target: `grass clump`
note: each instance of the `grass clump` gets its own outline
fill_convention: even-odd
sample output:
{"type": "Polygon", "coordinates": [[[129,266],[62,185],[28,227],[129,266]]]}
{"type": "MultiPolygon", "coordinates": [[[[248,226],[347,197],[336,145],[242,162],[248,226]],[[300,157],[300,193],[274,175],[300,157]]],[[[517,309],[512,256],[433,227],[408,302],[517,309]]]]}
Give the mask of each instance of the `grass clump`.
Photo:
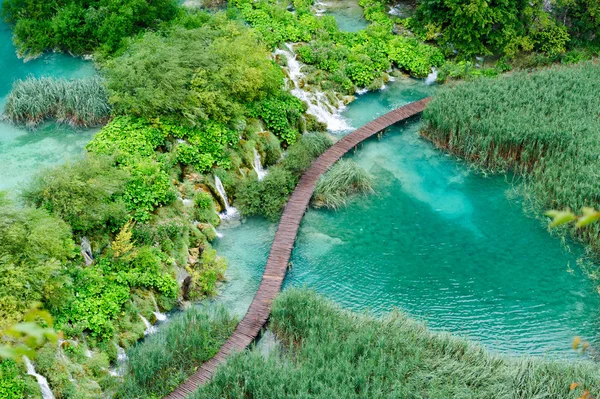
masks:
{"type": "Polygon", "coordinates": [[[217,370],[214,378],[194,395],[193,399],[220,398],[404,398],[578,398],[587,387],[595,397],[600,377],[600,372],[596,365],[586,362],[569,363],[527,358],[508,358],[490,354],[481,347],[445,333],[432,333],[423,325],[395,312],[382,319],[363,314],[348,312],[310,291],[289,289],[275,300],[271,317],[271,327],[289,350],[272,353],[266,358],[258,351],[237,354],[217,370]],[[571,392],[569,385],[577,381],[578,387],[571,392]]]}
{"type": "Polygon", "coordinates": [[[313,206],[318,208],[323,207],[336,209],[346,205],[348,198],[355,194],[366,194],[373,191],[373,178],[370,174],[354,161],[342,159],[335,164],[328,172],[321,177],[317,183],[313,198],[313,206]]]}
{"type": "MultiPolygon", "coordinates": [[[[558,66],[531,73],[518,73],[493,79],[481,79],[440,89],[423,114],[425,125],[423,133],[439,146],[483,167],[498,171],[513,170],[523,176],[525,187],[535,206],[542,209],[563,208],[580,209],[585,206],[600,207],[600,181],[596,177],[600,164],[600,125],[598,121],[600,106],[597,94],[600,90],[600,69],[593,61],[572,66],[558,66]]],[[[600,226],[593,224],[578,232],[596,251],[600,248],[600,226]]]]}
{"type": "Polygon", "coordinates": [[[66,123],[76,126],[82,126],[86,127],[100,125],[108,120],[111,109],[108,103],[108,95],[102,80],[96,77],[70,80],[59,78],[42,77],[42,78],[29,77],[23,80],[19,80],[14,83],[6,104],[4,112],[4,117],[14,123],[23,124],[34,126],[48,119],[55,119],[61,123],[66,123]]]}
{"type": "Polygon", "coordinates": [[[236,324],[235,320],[220,306],[209,311],[193,307],[176,316],[156,333],[130,349],[127,353],[129,358],[128,366],[129,371],[115,396],[117,398],[161,398],[170,392],[180,383],[193,373],[198,366],[213,357],[221,346],[232,333],[236,324]]]}

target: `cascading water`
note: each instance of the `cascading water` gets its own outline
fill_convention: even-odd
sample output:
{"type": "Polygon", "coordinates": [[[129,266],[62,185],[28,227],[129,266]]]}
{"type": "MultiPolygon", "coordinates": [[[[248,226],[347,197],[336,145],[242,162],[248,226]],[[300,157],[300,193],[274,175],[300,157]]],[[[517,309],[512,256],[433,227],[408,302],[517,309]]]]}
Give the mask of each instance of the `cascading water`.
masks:
{"type": "Polygon", "coordinates": [[[259,152],[254,147],[254,156],[253,167],[257,174],[259,182],[261,180],[267,175],[268,171],[264,169],[261,162],[261,158],[259,152]]]}
{"type": "Polygon", "coordinates": [[[88,266],[92,264],[94,260],[93,253],[91,247],[91,245],[87,237],[82,237],[81,241],[80,250],[85,262],[85,265],[88,266]]]}
{"type": "Polygon", "coordinates": [[[231,219],[238,215],[238,212],[236,208],[229,205],[228,198],[222,183],[218,176],[214,175],[215,183],[216,188],[224,203],[225,207],[225,211],[219,215],[222,220],[231,219]]]}
{"type": "Polygon", "coordinates": [[[55,398],[50,388],[46,378],[41,375],[37,373],[33,365],[30,360],[27,356],[23,356],[24,361],[26,365],[27,370],[27,374],[32,376],[36,378],[40,388],[41,394],[43,399],[55,399],[55,398]]]}
{"type": "Polygon", "coordinates": [[[323,16],[326,12],[327,11],[326,8],[327,4],[319,0],[314,1],[313,10],[316,16],[318,17],[323,16]]]}
{"type": "Polygon", "coordinates": [[[128,359],[127,355],[123,347],[117,346],[117,364],[115,368],[108,371],[111,375],[116,377],[120,377],[124,375],[126,370],[126,363],[128,359]]]}
{"type": "Polygon", "coordinates": [[[151,296],[155,309],[156,310],[152,313],[155,315],[157,321],[164,321],[168,318],[167,317],[164,313],[161,313],[159,308],[156,302],[154,295],[151,294],[151,296]]]}
{"type": "Polygon", "coordinates": [[[155,333],[156,331],[157,333],[157,327],[153,326],[144,316],[140,314],[139,316],[140,318],[143,322],[146,328],[145,332],[144,330],[144,335],[150,335],[155,333]]]}
{"type": "Polygon", "coordinates": [[[286,49],[276,49],[274,55],[284,55],[287,59],[288,77],[287,82],[290,82],[290,90],[293,95],[303,101],[308,105],[307,113],[315,117],[318,121],[326,124],[328,129],[333,132],[341,132],[351,130],[351,127],[346,120],[339,114],[346,107],[341,100],[336,104],[330,104],[325,93],[317,90],[313,92],[300,87],[300,81],[305,75],[301,72],[302,65],[296,58],[296,56],[290,43],[286,43],[286,49]]]}
{"type": "Polygon", "coordinates": [[[437,68],[432,68],[432,72],[426,77],[425,82],[426,85],[430,85],[436,82],[437,81],[438,73],[436,69],[437,68]]]}

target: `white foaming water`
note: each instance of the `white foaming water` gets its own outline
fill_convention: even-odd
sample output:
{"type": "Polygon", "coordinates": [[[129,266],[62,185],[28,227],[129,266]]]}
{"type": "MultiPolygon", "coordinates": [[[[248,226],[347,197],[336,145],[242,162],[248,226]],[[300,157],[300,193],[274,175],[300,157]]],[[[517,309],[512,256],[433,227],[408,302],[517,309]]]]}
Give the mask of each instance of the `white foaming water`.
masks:
{"type": "Polygon", "coordinates": [[[290,43],[286,43],[287,50],[283,49],[275,49],[274,55],[282,54],[286,56],[289,79],[286,81],[291,82],[291,93],[308,105],[307,113],[315,117],[318,121],[326,124],[329,131],[336,132],[348,131],[352,129],[345,118],[342,117],[340,113],[346,108],[341,100],[337,104],[331,105],[325,93],[317,90],[313,92],[299,88],[300,79],[305,76],[301,71],[302,65],[296,58],[296,56],[290,43]]]}
{"type": "Polygon", "coordinates": [[[144,330],[144,335],[150,335],[155,333],[156,331],[157,333],[157,328],[150,323],[143,315],[139,314],[140,319],[142,320],[146,328],[145,332],[144,330]]]}
{"type": "Polygon", "coordinates": [[[125,373],[126,368],[125,368],[128,357],[123,347],[117,346],[117,367],[113,369],[109,370],[110,375],[117,377],[122,377],[125,373]]]}
{"type": "Polygon", "coordinates": [[[267,175],[268,171],[264,169],[261,163],[261,158],[259,152],[254,147],[254,156],[253,167],[257,174],[259,182],[261,180],[267,175]]]}
{"type": "Polygon", "coordinates": [[[327,10],[326,9],[327,3],[325,3],[319,0],[318,0],[314,2],[313,9],[315,15],[319,17],[324,15],[325,14],[327,10]]]}
{"type": "Polygon", "coordinates": [[[154,295],[151,294],[151,296],[155,309],[155,310],[153,313],[156,318],[157,321],[164,321],[168,318],[167,317],[165,314],[161,313],[159,308],[156,302],[154,295]]]}
{"type": "Polygon", "coordinates": [[[228,198],[223,185],[221,181],[218,176],[214,175],[215,183],[216,188],[223,201],[225,205],[225,211],[218,215],[223,220],[234,218],[239,214],[236,208],[229,205],[228,198]]]}
{"type": "Polygon", "coordinates": [[[43,399],[56,399],[52,392],[50,388],[46,378],[41,375],[37,373],[33,365],[30,360],[27,356],[23,356],[24,361],[26,365],[28,375],[34,376],[37,380],[41,393],[43,399]]]}
{"type": "Polygon", "coordinates": [[[436,82],[437,80],[438,74],[436,69],[434,68],[432,68],[432,72],[426,77],[425,82],[426,85],[430,85],[436,82]]]}

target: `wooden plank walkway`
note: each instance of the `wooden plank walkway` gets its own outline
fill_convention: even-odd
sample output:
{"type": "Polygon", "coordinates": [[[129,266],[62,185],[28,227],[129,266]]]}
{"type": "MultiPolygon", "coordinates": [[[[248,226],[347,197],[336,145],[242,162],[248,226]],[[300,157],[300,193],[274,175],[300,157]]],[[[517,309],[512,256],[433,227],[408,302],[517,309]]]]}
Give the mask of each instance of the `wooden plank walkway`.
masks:
{"type": "Polygon", "coordinates": [[[231,353],[242,350],[255,340],[269,317],[272,302],[279,292],[286,274],[290,257],[301,221],[308,206],[319,177],[324,173],[347,152],[366,139],[375,135],[386,128],[396,123],[409,118],[423,111],[430,98],[425,98],[392,111],[370,122],[349,134],[337,142],[312,163],[311,167],[304,173],[286,205],[275,236],[259,288],[246,314],[237,326],[231,337],[224,344],[213,358],[203,364],[196,373],[178,387],[164,399],[183,399],[212,377],[218,365],[223,362],[231,353]]]}

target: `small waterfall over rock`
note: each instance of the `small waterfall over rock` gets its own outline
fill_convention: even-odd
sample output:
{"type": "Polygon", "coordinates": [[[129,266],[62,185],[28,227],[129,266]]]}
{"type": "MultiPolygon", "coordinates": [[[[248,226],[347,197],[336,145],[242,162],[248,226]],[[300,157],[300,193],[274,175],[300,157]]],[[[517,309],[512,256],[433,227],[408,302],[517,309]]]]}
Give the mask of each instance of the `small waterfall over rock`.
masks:
{"type": "Polygon", "coordinates": [[[302,64],[297,60],[291,44],[286,43],[287,49],[276,49],[274,55],[284,55],[287,59],[288,77],[287,81],[292,84],[290,86],[291,94],[308,104],[308,108],[307,113],[315,117],[318,121],[326,124],[328,129],[333,132],[351,130],[351,126],[348,123],[339,113],[346,107],[341,100],[337,104],[331,105],[325,93],[317,90],[313,91],[309,91],[301,87],[300,81],[305,75],[301,72],[302,64]]]}
{"type": "Polygon", "coordinates": [[[124,348],[121,347],[117,345],[117,364],[115,368],[108,371],[111,375],[116,377],[120,377],[124,375],[126,370],[126,363],[128,359],[127,355],[124,349],[124,348]]]}
{"type": "Polygon", "coordinates": [[[257,174],[258,178],[259,181],[263,179],[267,174],[267,170],[262,167],[261,158],[259,152],[254,147],[254,156],[253,167],[257,174]]]}
{"type": "Polygon", "coordinates": [[[437,68],[432,68],[432,72],[426,77],[425,82],[426,85],[430,85],[436,82],[437,81],[438,73],[436,69],[437,68]]]}
{"type": "Polygon", "coordinates": [[[236,208],[229,205],[228,198],[222,183],[218,176],[214,175],[215,183],[216,188],[224,203],[226,210],[219,215],[222,220],[231,219],[238,215],[238,212],[236,208]]]}
{"type": "Polygon", "coordinates": [[[55,399],[55,398],[50,388],[46,378],[41,375],[37,373],[33,365],[30,360],[27,356],[23,356],[24,361],[26,365],[28,375],[34,376],[37,380],[41,393],[43,399],[55,399]]]}
{"type": "Polygon", "coordinates": [[[151,294],[151,296],[155,309],[155,310],[153,313],[156,318],[157,321],[165,321],[167,318],[167,316],[163,313],[160,312],[159,308],[155,299],[154,295],[151,294]]]}
{"type": "Polygon", "coordinates": [[[85,262],[85,265],[88,266],[92,264],[94,260],[93,254],[90,243],[87,237],[83,236],[81,240],[80,249],[85,262]]]}
{"type": "Polygon", "coordinates": [[[143,315],[139,314],[140,319],[142,320],[146,328],[145,332],[144,330],[144,335],[150,335],[155,333],[156,331],[157,333],[157,328],[150,323],[143,315]]]}
{"type": "Polygon", "coordinates": [[[326,10],[327,3],[325,3],[319,0],[314,1],[313,10],[316,16],[318,17],[322,16],[326,13],[327,9],[326,10]]]}

